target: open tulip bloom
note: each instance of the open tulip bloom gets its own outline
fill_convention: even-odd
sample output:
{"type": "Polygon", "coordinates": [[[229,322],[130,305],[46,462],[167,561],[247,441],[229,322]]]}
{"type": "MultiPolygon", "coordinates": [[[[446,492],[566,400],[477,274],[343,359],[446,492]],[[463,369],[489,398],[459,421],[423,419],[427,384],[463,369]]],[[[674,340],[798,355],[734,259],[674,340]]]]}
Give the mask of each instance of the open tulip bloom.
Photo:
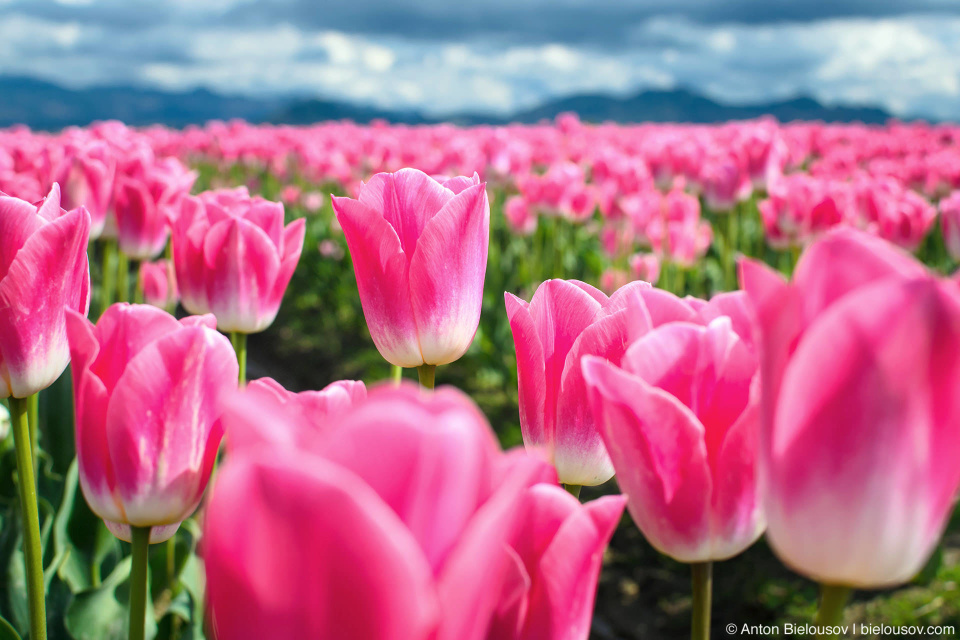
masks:
{"type": "Polygon", "coordinates": [[[824,584],[824,606],[839,612],[850,587],[877,588],[900,584],[912,578],[929,558],[948,520],[960,482],[960,399],[960,298],[955,283],[936,278],[910,256],[871,235],[848,229],[828,234],[804,252],[791,283],[759,263],[743,261],[740,278],[756,312],[763,401],[758,465],[771,547],[788,566],[824,584]]]}
{"type": "Polygon", "coordinates": [[[378,173],[362,186],[357,199],[333,197],[333,206],[346,238],[354,266],[360,298],[371,337],[383,358],[398,367],[433,367],[455,361],[463,355],[472,342],[479,323],[488,250],[490,211],[485,186],[475,174],[473,178],[455,177],[442,183],[416,169],[402,169],[396,173],[378,173]]]}
{"type": "Polygon", "coordinates": [[[223,420],[231,441],[230,454],[220,473],[206,514],[204,548],[214,628],[220,640],[328,638],[376,638],[380,640],[586,640],[602,554],[623,509],[622,497],[607,497],[583,506],[557,486],[554,472],[544,461],[518,451],[504,454],[480,411],[461,393],[447,388],[426,396],[411,385],[374,388],[367,399],[349,396],[356,383],[332,390],[340,399],[330,421],[314,413],[314,425],[277,412],[277,403],[313,402],[269,383],[262,387],[255,382],[229,408],[223,420]]]}

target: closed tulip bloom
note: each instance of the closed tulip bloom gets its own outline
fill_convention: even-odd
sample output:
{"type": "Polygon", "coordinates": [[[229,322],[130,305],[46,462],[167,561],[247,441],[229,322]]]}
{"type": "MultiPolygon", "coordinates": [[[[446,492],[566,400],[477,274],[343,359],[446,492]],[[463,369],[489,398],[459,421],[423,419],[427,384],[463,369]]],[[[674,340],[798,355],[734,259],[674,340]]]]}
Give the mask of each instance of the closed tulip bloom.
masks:
{"type": "Polygon", "coordinates": [[[62,185],[62,206],[68,211],[84,205],[91,217],[91,239],[98,238],[103,230],[108,212],[112,203],[116,164],[115,158],[106,143],[95,141],[72,144],[67,146],[64,157],[54,172],[55,179],[62,185]]]}
{"type": "Polygon", "coordinates": [[[182,199],[187,196],[197,176],[175,158],[167,158],[161,161],[150,161],[139,163],[135,171],[118,175],[116,183],[115,208],[115,219],[120,249],[133,260],[152,260],[162,252],[167,242],[171,221],[177,216],[182,199]]]}
{"type": "Polygon", "coordinates": [[[344,232],[354,265],[360,297],[369,331],[381,355],[392,364],[404,367],[447,364],[460,358],[470,345],[478,327],[489,240],[489,204],[484,185],[475,174],[473,178],[459,177],[440,183],[418,170],[402,169],[394,174],[379,173],[361,187],[358,199],[333,197],[333,205],[344,232]]]}
{"type": "Polygon", "coordinates": [[[305,232],[305,219],[298,219],[284,227],[284,205],[249,196],[245,188],[206,192],[197,197],[187,197],[173,228],[173,251],[177,278],[184,308],[194,314],[211,313],[217,318],[218,328],[226,332],[254,333],[267,329],[276,317],[284,294],[301,256],[305,232]]]}
{"type": "Polygon", "coordinates": [[[763,527],[755,470],[759,396],[750,392],[757,368],[757,356],[737,337],[728,318],[720,317],[706,326],[683,322],[668,323],[644,335],[627,350],[620,367],[597,357],[584,358],[583,367],[594,410],[631,514],[639,529],[656,549],[682,562],[695,563],[727,559],[740,553],[761,535],[763,527]]]}
{"type": "MultiPolygon", "coordinates": [[[[259,446],[232,451],[220,473],[206,513],[204,547],[209,596],[217,637],[223,640],[269,637],[280,639],[323,638],[394,640],[481,640],[488,637],[514,561],[507,549],[524,520],[520,506],[527,489],[538,482],[556,480],[546,463],[531,457],[503,454],[481,412],[461,393],[446,388],[426,397],[412,385],[380,387],[336,421],[324,438],[297,439],[281,434],[259,446]]],[[[261,435],[300,428],[282,419],[261,435]]],[[[232,435],[250,422],[229,420],[232,435]]]]}
{"type": "Polygon", "coordinates": [[[158,260],[154,262],[141,262],[139,270],[140,287],[143,294],[143,299],[146,303],[169,311],[176,307],[179,300],[179,295],[173,263],[167,260],[158,260]]]}
{"type": "Polygon", "coordinates": [[[91,224],[89,215],[83,207],[67,212],[60,208],[60,191],[56,183],[46,198],[35,204],[0,193],[0,397],[25,398],[49,386],[62,374],[70,359],[65,323],[65,310],[87,314],[90,302],[90,277],[86,250],[91,224]]]}
{"type": "Polygon", "coordinates": [[[521,508],[524,518],[511,545],[513,563],[499,607],[497,621],[487,638],[499,640],[585,640],[589,634],[598,579],[602,565],[603,553],[620,519],[626,501],[623,496],[606,496],[582,505],[570,493],[555,485],[540,483],[528,490],[521,508]]]}
{"type": "Polygon", "coordinates": [[[846,229],[827,234],[803,253],[791,283],[757,262],[743,261],[740,280],[752,303],[757,322],[763,402],[759,461],[770,544],[783,561],[797,571],[826,584],[868,588],[889,587],[909,580],[921,569],[935,546],[951,513],[960,481],[960,401],[960,299],[954,283],[935,278],[913,258],[883,241],[862,232],[846,229]]]}
{"type": "Polygon", "coordinates": [[[192,317],[179,321],[164,311],[148,305],[113,304],[95,326],[79,314],[68,310],[67,325],[73,368],[77,453],[81,488],[90,507],[119,538],[130,541],[130,526],[152,527],[151,542],[169,538],[198,505],[213,466],[222,433],[219,419],[225,397],[237,388],[238,364],[229,340],[216,331],[213,317],[192,317]]]}

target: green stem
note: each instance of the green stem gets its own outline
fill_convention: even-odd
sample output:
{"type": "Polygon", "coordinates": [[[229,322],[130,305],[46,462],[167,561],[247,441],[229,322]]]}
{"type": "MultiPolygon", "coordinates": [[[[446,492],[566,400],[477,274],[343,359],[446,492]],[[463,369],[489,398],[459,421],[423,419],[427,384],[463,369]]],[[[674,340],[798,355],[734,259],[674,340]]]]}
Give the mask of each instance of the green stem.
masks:
{"type": "Polygon", "coordinates": [[[394,383],[398,385],[401,381],[403,376],[403,367],[396,365],[391,365],[391,378],[394,383]]]}
{"type": "Polygon", "coordinates": [[[238,332],[231,332],[230,338],[238,359],[239,367],[239,383],[242,388],[246,383],[247,345],[247,334],[238,332]]]}
{"type": "Polygon", "coordinates": [[[708,561],[700,563],[691,563],[692,577],[692,613],[691,636],[692,640],[708,640],[710,636],[710,624],[711,612],[713,563],[708,561]]]}
{"type": "Polygon", "coordinates": [[[39,435],[39,392],[31,395],[27,397],[28,407],[28,418],[30,430],[30,438],[32,454],[32,461],[35,475],[39,481],[38,453],[40,449],[39,435]]]}
{"type": "MultiPolygon", "coordinates": [[[[816,626],[837,626],[842,624],[846,604],[850,597],[852,590],[848,587],[822,584],[820,606],[815,621],[816,626]]],[[[829,639],[838,638],[840,634],[819,634],[818,638],[829,639]]]]}
{"type": "Polygon", "coordinates": [[[137,304],[142,304],[144,301],[143,285],[140,273],[139,265],[135,265],[134,272],[135,276],[134,293],[133,302],[137,304]]]}
{"type": "Polygon", "coordinates": [[[32,461],[32,451],[28,413],[30,400],[10,397],[9,406],[17,460],[21,511],[23,523],[23,547],[25,564],[30,623],[30,640],[46,640],[46,622],[44,602],[44,585],[36,483],[32,461]]]}
{"type": "Polygon", "coordinates": [[[148,561],[151,527],[131,527],[132,553],[132,562],[130,575],[129,640],[144,640],[145,636],[148,561]]]}
{"type": "Polygon", "coordinates": [[[580,499],[579,498],[582,486],[573,484],[563,484],[564,489],[576,498],[580,499]]]}
{"type": "Polygon", "coordinates": [[[435,377],[436,365],[425,364],[418,367],[418,374],[420,385],[427,389],[433,389],[435,385],[435,377]]]}
{"type": "Polygon", "coordinates": [[[166,557],[167,582],[168,588],[173,589],[176,576],[176,535],[169,537],[167,542],[166,557]]]}
{"type": "Polygon", "coordinates": [[[129,294],[129,263],[128,258],[123,251],[118,251],[117,256],[117,276],[116,299],[119,302],[127,302],[129,294]]]}
{"type": "Polygon", "coordinates": [[[100,316],[112,304],[116,286],[117,267],[116,266],[118,249],[116,240],[107,238],[104,243],[102,261],[101,303],[100,316]]]}

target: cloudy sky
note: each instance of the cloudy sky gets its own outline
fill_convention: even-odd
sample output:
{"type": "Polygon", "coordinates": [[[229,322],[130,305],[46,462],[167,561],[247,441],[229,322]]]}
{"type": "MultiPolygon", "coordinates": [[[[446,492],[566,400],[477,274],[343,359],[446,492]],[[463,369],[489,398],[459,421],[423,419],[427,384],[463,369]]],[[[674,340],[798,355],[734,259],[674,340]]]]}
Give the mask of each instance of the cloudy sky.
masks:
{"type": "Polygon", "coordinates": [[[201,86],[232,94],[316,95],[395,108],[414,108],[436,115],[465,110],[502,113],[534,105],[549,97],[586,92],[629,94],[645,88],[687,87],[726,102],[739,103],[808,94],[828,103],[880,104],[897,114],[960,119],[960,0],[473,0],[115,0],[0,0],[0,74],[28,75],[68,85],[133,84],[176,90],[201,86]]]}

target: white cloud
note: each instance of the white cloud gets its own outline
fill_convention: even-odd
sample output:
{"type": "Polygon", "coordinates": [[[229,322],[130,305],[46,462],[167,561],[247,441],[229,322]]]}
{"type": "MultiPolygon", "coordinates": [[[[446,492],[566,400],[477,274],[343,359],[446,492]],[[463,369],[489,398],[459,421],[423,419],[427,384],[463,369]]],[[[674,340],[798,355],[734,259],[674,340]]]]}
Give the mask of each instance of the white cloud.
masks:
{"type": "MultiPolygon", "coordinates": [[[[534,105],[550,97],[583,92],[626,94],[645,88],[688,87],[727,102],[753,102],[810,93],[823,101],[880,104],[900,114],[925,114],[936,117],[960,116],[960,17],[907,16],[894,19],[836,19],[797,23],[743,24],[702,24],[681,18],[661,16],[639,22],[629,32],[628,45],[589,45],[566,41],[522,43],[491,38],[461,41],[357,34],[328,29],[312,29],[293,22],[229,27],[217,20],[165,21],[110,31],[96,22],[59,21],[20,14],[15,7],[0,23],[0,72],[34,75],[68,85],[137,82],[175,90],[203,86],[229,93],[293,93],[359,101],[384,107],[413,108],[437,115],[467,110],[504,113],[534,105]]],[[[169,5],[177,16],[222,14],[250,0],[215,0],[204,3],[174,0],[169,5]]],[[[74,3],[90,0],[59,0],[74,3]]]]}

